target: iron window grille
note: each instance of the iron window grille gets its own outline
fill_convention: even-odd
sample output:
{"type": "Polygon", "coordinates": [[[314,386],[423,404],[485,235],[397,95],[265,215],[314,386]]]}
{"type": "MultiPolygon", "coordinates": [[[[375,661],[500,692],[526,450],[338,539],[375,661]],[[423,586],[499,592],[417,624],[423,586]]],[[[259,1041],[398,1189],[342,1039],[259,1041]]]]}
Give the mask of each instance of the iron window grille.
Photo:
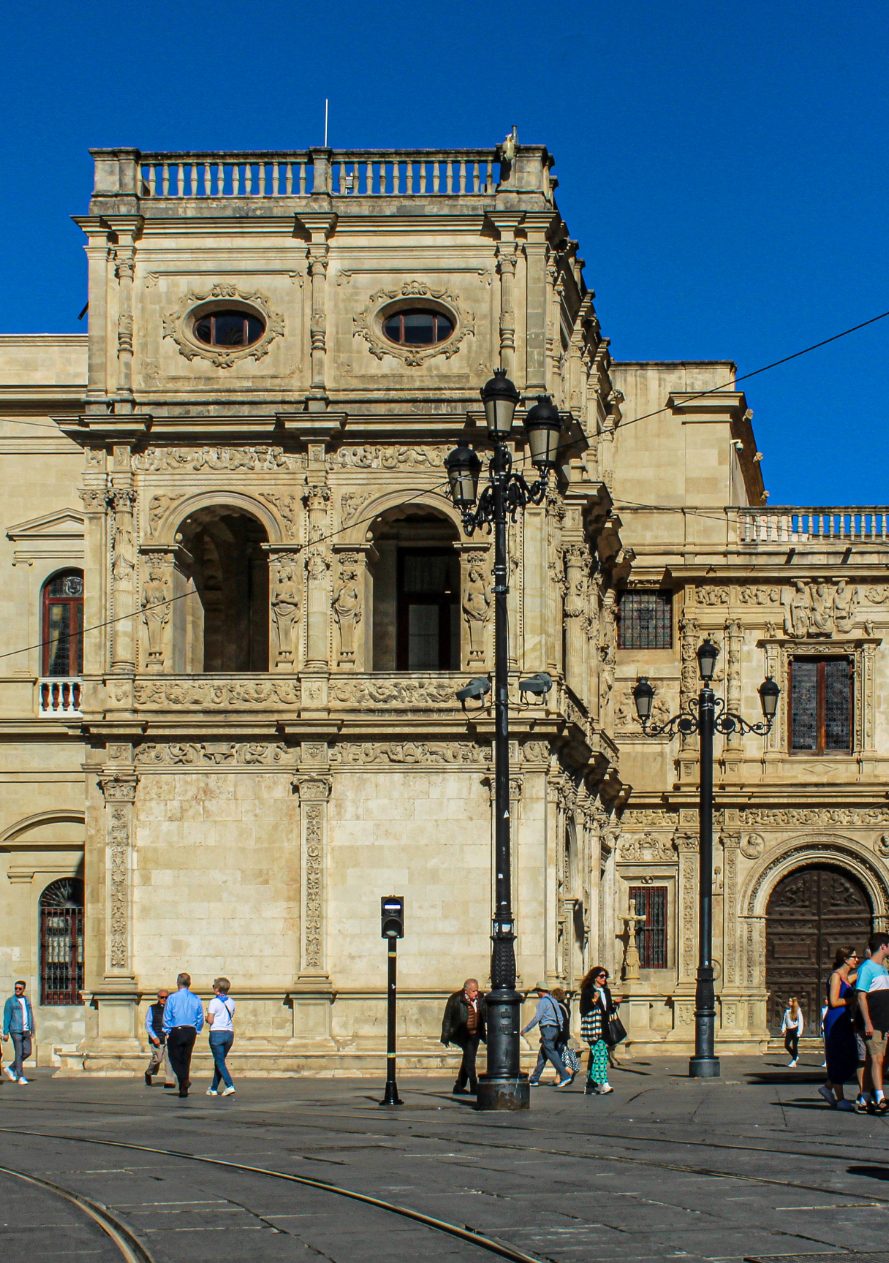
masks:
{"type": "Polygon", "coordinates": [[[39,906],[40,932],[40,1004],[49,1006],[80,1005],[83,984],[84,930],[83,884],[79,879],[71,878],[54,881],[42,893],[39,906]]]}
{"type": "Polygon", "coordinates": [[[621,649],[671,649],[673,644],[672,623],[672,592],[663,590],[651,591],[631,591],[621,593],[618,610],[618,644],[621,649]]]}
{"type": "Polygon", "coordinates": [[[632,886],[629,891],[630,907],[635,903],[636,915],[645,917],[644,922],[636,922],[636,942],[642,968],[656,969],[667,968],[667,927],[668,891],[666,886],[632,886]]]}
{"type": "Polygon", "coordinates": [[[852,748],[854,690],[854,669],[852,659],[847,656],[830,657],[793,657],[789,664],[790,690],[790,753],[823,754],[851,754],[852,748]]]}

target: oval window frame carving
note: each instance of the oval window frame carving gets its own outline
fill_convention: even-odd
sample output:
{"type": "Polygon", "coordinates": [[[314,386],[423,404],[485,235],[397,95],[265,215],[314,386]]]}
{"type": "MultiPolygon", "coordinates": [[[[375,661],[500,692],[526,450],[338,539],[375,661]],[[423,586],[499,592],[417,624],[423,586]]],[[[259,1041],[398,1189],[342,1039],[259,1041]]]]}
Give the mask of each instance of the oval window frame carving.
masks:
{"type": "Polygon", "coordinates": [[[258,292],[244,293],[234,285],[218,283],[205,294],[190,292],[184,295],[176,309],[164,316],[164,338],[169,338],[176,344],[180,354],[188,360],[202,359],[220,368],[229,368],[247,359],[258,360],[266,355],[273,341],[284,334],[285,326],[283,316],[273,310],[266,296],[258,292]],[[265,330],[256,341],[244,346],[216,346],[200,341],[194,332],[194,326],[199,319],[218,310],[237,310],[261,319],[265,330]]]}

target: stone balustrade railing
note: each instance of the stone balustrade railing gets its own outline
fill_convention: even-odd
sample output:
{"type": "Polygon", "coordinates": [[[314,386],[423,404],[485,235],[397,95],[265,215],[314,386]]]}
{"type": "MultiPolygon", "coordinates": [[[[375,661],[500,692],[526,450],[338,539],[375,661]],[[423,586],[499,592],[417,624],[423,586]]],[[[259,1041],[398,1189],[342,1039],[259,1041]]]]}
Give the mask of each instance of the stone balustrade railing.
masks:
{"type": "Polygon", "coordinates": [[[301,198],[318,192],[341,196],[384,196],[491,195],[500,179],[500,165],[492,149],[478,150],[313,150],[290,152],[243,151],[231,152],[141,153],[138,158],[140,180],[138,194],[144,198],[162,199],[301,198]]]}
{"type": "Polygon", "coordinates": [[[821,507],[788,507],[777,506],[765,508],[742,507],[739,511],[740,543],[771,543],[821,546],[828,544],[874,543],[889,547],[889,506],[821,507]]]}
{"type": "Polygon", "coordinates": [[[37,683],[38,712],[40,716],[57,718],[69,716],[77,716],[81,714],[81,682],[79,678],[50,677],[39,679],[37,683]]]}

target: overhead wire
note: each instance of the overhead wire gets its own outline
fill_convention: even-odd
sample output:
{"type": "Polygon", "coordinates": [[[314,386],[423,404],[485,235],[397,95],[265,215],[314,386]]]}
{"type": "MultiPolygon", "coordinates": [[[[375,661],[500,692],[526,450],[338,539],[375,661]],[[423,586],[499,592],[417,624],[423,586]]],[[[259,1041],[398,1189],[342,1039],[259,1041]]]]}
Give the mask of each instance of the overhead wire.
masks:
{"type": "MultiPolygon", "coordinates": [[[[734,376],[725,382],[687,396],[684,402],[688,403],[721,391],[813,352],[889,317],[887,310],[798,350],[744,374],[734,376]]],[[[614,503],[635,508],[683,513],[709,517],[722,523],[726,519],[693,507],[648,505],[622,499],[614,503]]],[[[374,513],[365,518],[354,521],[308,543],[293,543],[292,552],[303,552],[309,547],[315,547],[376,518],[378,514],[374,513]]],[[[140,610],[136,609],[81,629],[79,634],[82,638],[91,633],[136,616],[140,610]]],[[[619,423],[615,430],[623,430],[632,425],[672,410],[668,404],[619,423]]],[[[420,489],[400,502],[406,504],[449,484],[446,477],[440,482],[420,489]]],[[[0,653],[0,660],[42,648],[50,641],[45,639],[28,646],[0,653]]],[[[152,603],[152,608],[164,608],[197,593],[187,592],[152,603]]],[[[57,430],[56,425],[23,421],[19,423],[38,425],[42,428],[57,430]]],[[[559,443],[557,450],[575,445],[576,440],[572,438],[559,443]]],[[[513,463],[526,464],[530,459],[530,453],[525,453],[513,463]]],[[[13,418],[2,419],[15,422],[13,418]]]]}

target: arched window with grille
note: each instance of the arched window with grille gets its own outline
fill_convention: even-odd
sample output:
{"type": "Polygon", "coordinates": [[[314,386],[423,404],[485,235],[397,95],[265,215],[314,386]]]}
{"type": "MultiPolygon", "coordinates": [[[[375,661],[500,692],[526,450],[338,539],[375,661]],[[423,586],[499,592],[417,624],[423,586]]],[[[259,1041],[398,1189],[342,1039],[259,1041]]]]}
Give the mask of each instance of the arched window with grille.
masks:
{"type": "Polygon", "coordinates": [[[76,878],[64,878],[53,882],[45,888],[40,898],[39,912],[40,932],[40,1001],[42,1005],[56,1006],[80,1004],[83,979],[84,927],[83,882],[76,878]]]}

